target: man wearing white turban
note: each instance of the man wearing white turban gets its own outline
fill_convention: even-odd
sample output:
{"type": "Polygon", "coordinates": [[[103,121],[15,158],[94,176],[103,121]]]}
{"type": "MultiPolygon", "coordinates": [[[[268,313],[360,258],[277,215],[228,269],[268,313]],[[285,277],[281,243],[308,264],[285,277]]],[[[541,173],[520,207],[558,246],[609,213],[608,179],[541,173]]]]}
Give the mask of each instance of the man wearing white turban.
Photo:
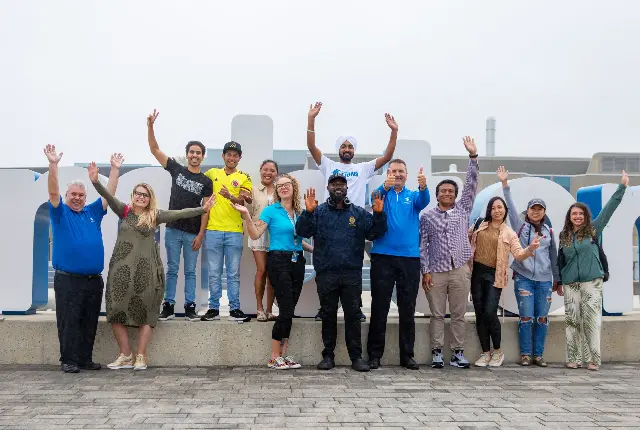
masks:
{"type": "MultiPolygon", "coordinates": [[[[357,148],[357,140],[352,136],[340,136],[336,141],[335,147],[341,162],[334,161],[323,155],[315,142],[315,119],[322,107],[322,103],[316,101],[315,105],[311,105],[308,115],[307,146],[317,166],[326,178],[334,174],[341,174],[347,178],[348,192],[348,197],[351,203],[364,207],[367,181],[375,174],[375,172],[391,160],[396,146],[398,126],[393,116],[385,112],[385,119],[391,130],[390,138],[384,155],[368,162],[360,163],[351,163],[357,148]]],[[[329,196],[325,190],[325,201],[329,196]]]]}
{"type": "MultiPolygon", "coordinates": [[[[315,105],[311,105],[308,113],[307,146],[316,164],[326,179],[333,175],[343,175],[347,181],[347,192],[348,202],[364,208],[367,183],[375,172],[391,160],[395,150],[397,140],[398,126],[393,116],[385,112],[385,119],[391,131],[389,142],[383,155],[371,161],[360,163],[351,163],[357,148],[357,140],[352,136],[340,136],[336,141],[335,147],[339,157],[339,162],[334,161],[325,156],[316,145],[315,138],[315,119],[322,107],[322,102],[316,102],[315,105]]],[[[320,310],[315,317],[316,321],[322,320],[322,313],[320,310]]],[[[361,321],[365,321],[366,317],[361,311],[360,316],[361,321]]],[[[328,187],[324,197],[325,201],[329,198],[328,187]]]]}

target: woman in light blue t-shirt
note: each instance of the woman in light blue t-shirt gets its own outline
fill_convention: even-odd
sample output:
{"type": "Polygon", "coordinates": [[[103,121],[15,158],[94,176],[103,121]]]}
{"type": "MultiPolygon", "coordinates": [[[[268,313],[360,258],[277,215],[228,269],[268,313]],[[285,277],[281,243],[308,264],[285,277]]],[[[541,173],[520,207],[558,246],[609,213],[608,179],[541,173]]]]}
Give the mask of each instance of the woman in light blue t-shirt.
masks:
{"type": "Polygon", "coordinates": [[[276,182],[275,193],[275,203],[263,209],[259,221],[254,224],[247,208],[239,205],[233,205],[242,215],[246,221],[248,233],[252,240],[258,240],[268,229],[270,240],[269,251],[267,255],[267,273],[278,303],[279,314],[272,331],[272,351],[271,358],[268,363],[268,368],[281,369],[298,368],[302,366],[286,353],[295,308],[301,293],[305,272],[305,265],[306,261],[303,255],[303,249],[312,252],[313,248],[294,232],[297,219],[301,212],[301,202],[298,182],[295,178],[287,174],[282,174],[276,182]]]}

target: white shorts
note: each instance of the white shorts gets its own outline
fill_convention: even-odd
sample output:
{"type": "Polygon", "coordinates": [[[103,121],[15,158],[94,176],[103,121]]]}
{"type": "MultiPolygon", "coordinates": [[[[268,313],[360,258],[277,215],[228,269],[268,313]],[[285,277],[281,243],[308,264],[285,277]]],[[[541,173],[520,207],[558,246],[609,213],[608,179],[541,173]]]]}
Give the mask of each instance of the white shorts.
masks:
{"type": "Polygon", "coordinates": [[[269,250],[269,235],[268,231],[265,231],[262,236],[258,240],[254,240],[249,237],[248,240],[248,245],[251,250],[255,251],[259,251],[268,252],[269,250]]]}

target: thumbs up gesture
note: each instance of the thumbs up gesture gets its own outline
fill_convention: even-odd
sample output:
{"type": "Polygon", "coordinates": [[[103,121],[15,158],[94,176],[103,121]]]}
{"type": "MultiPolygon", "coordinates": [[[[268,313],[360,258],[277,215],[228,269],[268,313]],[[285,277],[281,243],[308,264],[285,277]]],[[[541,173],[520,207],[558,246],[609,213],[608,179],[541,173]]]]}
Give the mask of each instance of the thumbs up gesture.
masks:
{"type": "Polygon", "coordinates": [[[426,188],[427,184],[426,176],[423,173],[423,167],[420,167],[420,168],[417,179],[418,181],[418,186],[420,190],[424,190],[426,188]]]}
{"type": "Polygon", "coordinates": [[[390,170],[388,170],[386,179],[383,185],[385,191],[389,191],[390,189],[394,188],[396,180],[394,175],[392,175],[390,170]]]}
{"type": "Polygon", "coordinates": [[[533,252],[534,251],[540,246],[540,239],[545,237],[546,236],[539,237],[539,235],[540,234],[536,233],[535,237],[529,245],[529,250],[533,252]]]}

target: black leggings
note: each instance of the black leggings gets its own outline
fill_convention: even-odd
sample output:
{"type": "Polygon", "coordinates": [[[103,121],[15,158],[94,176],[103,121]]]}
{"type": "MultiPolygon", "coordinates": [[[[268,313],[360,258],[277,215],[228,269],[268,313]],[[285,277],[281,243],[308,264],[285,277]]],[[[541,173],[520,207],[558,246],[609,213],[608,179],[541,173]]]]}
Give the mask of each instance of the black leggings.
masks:
{"type": "Polygon", "coordinates": [[[297,262],[292,262],[292,252],[288,251],[269,251],[267,255],[267,272],[269,279],[274,291],[279,313],[278,317],[272,329],[272,339],[279,341],[289,338],[295,309],[300,296],[305,274],[305,267],[306,261],[301,252],[298,253],[297,262]]]}
{"type": "Polygon", "coordinates": [[[495,269],[474,261],[471,282],[471,292],[476,318],[476,326],[479,339],[483,352],[489,352],[492,340],[494,349],[499,349],[501,341],[501,327],[497,312],[499,302],[501,297],[502,289],[494,287],[495,281],[495,269]]]}

